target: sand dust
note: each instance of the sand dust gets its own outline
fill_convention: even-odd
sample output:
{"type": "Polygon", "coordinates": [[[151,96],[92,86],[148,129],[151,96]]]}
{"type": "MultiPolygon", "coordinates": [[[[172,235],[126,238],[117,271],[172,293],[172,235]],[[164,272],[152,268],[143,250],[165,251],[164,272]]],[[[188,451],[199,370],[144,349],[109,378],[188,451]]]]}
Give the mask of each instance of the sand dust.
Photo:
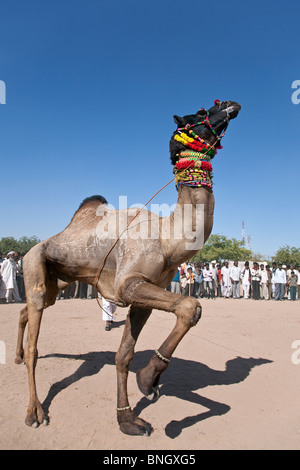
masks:
{"type": "Polygon", "coordinates": [[[149,402],[138,389],[135,378],[137,370],[147,364],[154,350],[159,347],[174,326],[175,318],[173,314],[154,310],[143,330],[137,344],[128,383],[129,397],[132,407],[139,416],[152,424],[154,431],[150,437],[131,437],[120,433],[116,419],[116,374],[114,360],[122,335],[127,309],[118,308],[114,328],[109,332],[105,331],[99,307],[96,300],[59,300],[44,312],[38,346],[37,384],[39,397],[50,417],[50,425],[35,429],[27,427],[24,423],[29,397],[26,366],[14,364],[18,320],[20,304],[0,305],[0,345],[5,345],[5,364],[0,364],[1,397],[0,402],[0,449],[41,449],[163,450],[240,449],[300,449],[300,301],[286,302],[222,299],[202,300],[203,314],[197,326],[191,329],[178,346],[168,368],[161,378],[160,399],[154,403],[149,402]]]}

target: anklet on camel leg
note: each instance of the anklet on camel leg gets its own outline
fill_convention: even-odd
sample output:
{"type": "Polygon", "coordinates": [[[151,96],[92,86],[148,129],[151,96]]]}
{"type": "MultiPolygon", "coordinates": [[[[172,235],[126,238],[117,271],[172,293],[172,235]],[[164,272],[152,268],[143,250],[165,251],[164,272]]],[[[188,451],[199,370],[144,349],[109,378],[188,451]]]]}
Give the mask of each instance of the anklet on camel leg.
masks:
{"type": "Polygon", "coordinates": [[[117,406],[116,410],[119,411],[124,411],[132,409],[131,408],[131,406],[129,405],[124,407],[118,408],[117,406]]]}
{"type": "Polygon", "coordinates": [[[171,362],[169,361],[171,360],[165,357],[157,350],[155,350],[155,352],[159,359],[160,359],[164,362],[167,363],[171,362]]]}

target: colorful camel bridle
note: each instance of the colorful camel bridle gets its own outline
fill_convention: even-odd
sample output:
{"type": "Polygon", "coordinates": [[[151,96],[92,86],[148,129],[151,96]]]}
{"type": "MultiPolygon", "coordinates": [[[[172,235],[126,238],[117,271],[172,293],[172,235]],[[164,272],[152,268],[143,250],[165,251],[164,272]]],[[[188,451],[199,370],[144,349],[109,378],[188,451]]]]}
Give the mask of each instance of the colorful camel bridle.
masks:
{"type": "MultiPolygon", "coordinates": [[[[192,124],[186,124],[185,127],[177,129],[174,134],[174,139],[185,146],[186,150],[181,151],[178,155],[179,160],[175,164],[173,171],[175,175],[175,181],[177,189],[181,184],[192,187],[205,187],[212,190],[212,167],[210,160],[216,155],[217,151],[216,146],[221,149],[220,141],[225,134],[229,121],[229,115],[225,119],[227,122],[224,130],[220,136],[216,133],[211,124],[209,118],[209,112],[203,109],[200,109],[206,112],[206,117],[202,121],[192,124]],[[212,132],[216,139],[214,144],[210,145],[193,131],[193,128],[203,124],[212,132]]],[[[215,100],[215,105],[220,104],[220,100],[215,100]]]]}

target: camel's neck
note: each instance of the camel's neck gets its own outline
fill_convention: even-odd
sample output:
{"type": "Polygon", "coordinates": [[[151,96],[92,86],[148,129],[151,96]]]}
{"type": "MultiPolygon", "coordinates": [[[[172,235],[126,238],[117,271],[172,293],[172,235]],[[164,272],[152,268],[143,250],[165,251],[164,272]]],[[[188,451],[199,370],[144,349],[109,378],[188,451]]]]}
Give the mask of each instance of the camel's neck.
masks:
{"type": "Polygon", "coordinates": [[[211,232],[213,223],[214,197],[212,192],[203,187],[195,188],[187,186],[179,186],[178,195],[178,200],[174,212],[168,217],[162,219],[161,230],[162,244],[165,254],[175,263],[185,261],[193,256],[204,244],[211,232]]]}

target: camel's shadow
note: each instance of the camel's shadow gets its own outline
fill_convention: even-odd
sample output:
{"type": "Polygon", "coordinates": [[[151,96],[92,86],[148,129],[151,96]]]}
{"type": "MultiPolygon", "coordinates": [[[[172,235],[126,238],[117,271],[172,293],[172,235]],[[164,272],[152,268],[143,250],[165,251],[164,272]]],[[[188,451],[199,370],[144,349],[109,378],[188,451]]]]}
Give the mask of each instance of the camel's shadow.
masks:
{"type": "MultiPolygon", "coordinates": [[[[162,374],[160,382],[160,395],[173,396],[203,406],[209,410],[194,416],[188,416],[180,421],[171,421],[165,428],[166,435],[172,438],[177,437],[183,429],[210,417],[225,414],[231,409],[227,404],[215,401],[200,395],[194,391],[208,386],[231,385],[244,381],[250,373],[252,368],[273,362],[271,360],[260,358],[247,358],[237,357],[227,361],[225,370],[215,370],[202,363],[173,357],[168,369],[162,374]]],[[[73,374],[51,385],[48,394],[43,403],[44,412],[49,413],[49,408],[56,395],[69,386],[83,378],[97,374],[104,365],[115,365],[115,352],[105,351],[103,352],[90,352],[86,354],[75,355],[65,354],[49,354],[39,359],[55,357],[84,361],[73,374]]],[[[135,373],[141,368],[147,365],[154,351],[143,351],[135,353],[130,370],[135,373]]],[[[152,404],[144,396],[137,404],[134,411],[138,416],[144,408],[152,404]]]]}

